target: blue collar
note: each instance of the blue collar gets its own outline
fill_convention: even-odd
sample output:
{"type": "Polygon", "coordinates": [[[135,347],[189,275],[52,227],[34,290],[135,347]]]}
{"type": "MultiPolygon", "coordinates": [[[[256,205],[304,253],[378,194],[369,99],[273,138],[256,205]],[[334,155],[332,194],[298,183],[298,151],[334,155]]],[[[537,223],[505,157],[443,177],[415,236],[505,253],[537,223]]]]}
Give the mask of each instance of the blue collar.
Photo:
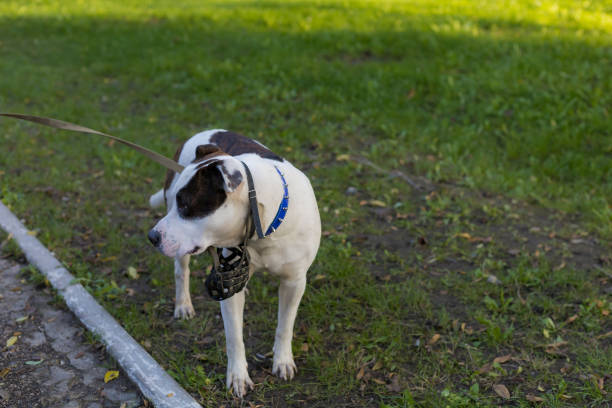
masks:
{"type": "Polygon", "coordinates": [[[275,166],[276,170],[280,176],[283,184],[283,197],[275,217],[265,234],[267,236],[273,233],[281,224],[284,219],[287,212],[289,203],[288,186],[284,177],[281,171],[275,166]]]}

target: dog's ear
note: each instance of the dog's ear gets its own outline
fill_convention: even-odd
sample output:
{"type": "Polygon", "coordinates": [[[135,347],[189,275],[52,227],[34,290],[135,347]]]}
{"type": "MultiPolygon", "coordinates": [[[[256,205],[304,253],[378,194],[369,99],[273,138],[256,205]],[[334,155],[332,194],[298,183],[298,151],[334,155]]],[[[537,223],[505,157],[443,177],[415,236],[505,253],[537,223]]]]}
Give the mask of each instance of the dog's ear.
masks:
{"type": "Polygon", "coordinates": [[[205,145],[201,145],[197,146],[195,153],[195,157],[194,162],[202,160],[207,157],[210,156],[221,153],[223,153],[221,149],[217,146],[212,144],[203,144],[205,145]]]}
{"type": "Polygon", "coordinates": [[[243,180],[243,177],[237,162],[236,160],[223,160],[218,163],[217,166],[222,175],[224,182],[224,188],[226,192],[233,192],[239,187],[243,180]]]}

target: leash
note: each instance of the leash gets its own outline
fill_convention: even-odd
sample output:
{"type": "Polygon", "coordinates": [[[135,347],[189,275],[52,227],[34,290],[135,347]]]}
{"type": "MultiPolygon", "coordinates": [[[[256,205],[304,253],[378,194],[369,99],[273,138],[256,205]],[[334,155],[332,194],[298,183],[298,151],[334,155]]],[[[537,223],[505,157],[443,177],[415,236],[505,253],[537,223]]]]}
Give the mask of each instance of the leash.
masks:
{"type": "Polygon", "coordinates": [[[178,163],[162,155],[137,144],[106,133],[101,132],[72,123],[51,118],[13,113],[0,113],[0,116],[8,117],[31,122],[54,128],[83,133],[99,135],[114,140],[131,148],[160,164],[168,169],[180,174],[184,167],[178,163]]]}
{"type": "MultiPolygon", "coordinates": [[[[206,279],[205,284],[209,293],[213,299],[220,301],[228,298],[241,291],[246,285],[249,279],[249,273],[250,257],[246,246],[255,229],[258,239],[262,239],[274,232],[282,222],[288,207],[288,193],[287,184],[281,171],[275,167],[283,183],[283,199],[275,218],[267,231],[263,233],[258,209],[256,193],[252,175],[246,163],[242,162],[247,176],[249,205],[250,210],[247,215],[245,236],[242,244],[236,247],[226,248],[230,255],[222,256],[223,248],[208,247],[208,251],[212,258],[214,265],[210,275],[206,279]]],[[[178,163],[162,155],[137,144],[115,136],[72,123],[51,118],[13,113],[0,113],[1,116],[32,122],[53,128],[102,136],[118,142],[127,146],[160,164],[168,169],[177,173],[181,173],[184,167],[178,163]]]]}

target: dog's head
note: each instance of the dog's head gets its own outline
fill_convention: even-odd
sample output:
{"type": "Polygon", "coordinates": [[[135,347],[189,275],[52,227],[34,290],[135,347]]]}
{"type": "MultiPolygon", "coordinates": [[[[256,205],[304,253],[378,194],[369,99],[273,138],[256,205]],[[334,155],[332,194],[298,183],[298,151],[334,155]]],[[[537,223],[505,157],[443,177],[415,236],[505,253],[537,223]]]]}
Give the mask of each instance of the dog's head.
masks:
{"type": "Polygon", "coordinates": [[[173,175],[166,184],[165,197],[168,212],[148,234],[150,241],[164,254],[170,257],[179,257],[188,254],[199,254],[210,246],[229,247],[238,245],[243,239],[245,221],[248,209],[246,194],[240,194],[245,186],[242,163],[213,145],[201,145],[196,150],[196,158],[178,176],[173,175]]]}

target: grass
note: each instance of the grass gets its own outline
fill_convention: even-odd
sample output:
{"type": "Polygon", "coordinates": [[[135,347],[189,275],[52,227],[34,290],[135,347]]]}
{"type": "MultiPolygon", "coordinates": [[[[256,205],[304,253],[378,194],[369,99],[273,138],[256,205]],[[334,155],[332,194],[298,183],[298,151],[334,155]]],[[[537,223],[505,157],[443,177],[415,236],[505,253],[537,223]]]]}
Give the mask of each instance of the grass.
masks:
{"type": "MultiPolygon", "coordinates": [[[[612,83],[612,10],[606,2],[497,2],[305,1],[143,2],[126,1],[69,1],[4,2],[0,3],[0,110],[38,114],[67,120],[124,137],[171,156],[178,143],[203,128],[225,127],[259,139],[307,172],[317,192],[325,233],[297,320],[294,347],[300,374],[291,384],[275,381],[267,355],[273,343],[277,283],[264,273],[252,280],[247,301],[245,336],[251,376],[259,384],[247,399],[254,404],[326,406],[528,406],[541,397],[543,406],[605,406],[610,403],[610,292],[612,220],[612,136],[609,129],[612,83]],[[414,178],[420,190],[375,169],[361,159],[414,178]],[[501,383],[510,391],[509,402],[493,391],[501,383]]],[[[117,319],[204,405],[238,404],[224,391],[225,360],[223,331],[218,306],[201,295],[207,259],[197,260],[192,287],[198,318],[185,322],[174,322],[171,262],[150,249],[145,234],[161,213],[147,209],[148,196],[162,185],[164,170],[133,152],[107,142],[1,119],[0,196],[117,319]],[[137,280],[125,275],[130,265],[140,272],[137,280]]]]}

